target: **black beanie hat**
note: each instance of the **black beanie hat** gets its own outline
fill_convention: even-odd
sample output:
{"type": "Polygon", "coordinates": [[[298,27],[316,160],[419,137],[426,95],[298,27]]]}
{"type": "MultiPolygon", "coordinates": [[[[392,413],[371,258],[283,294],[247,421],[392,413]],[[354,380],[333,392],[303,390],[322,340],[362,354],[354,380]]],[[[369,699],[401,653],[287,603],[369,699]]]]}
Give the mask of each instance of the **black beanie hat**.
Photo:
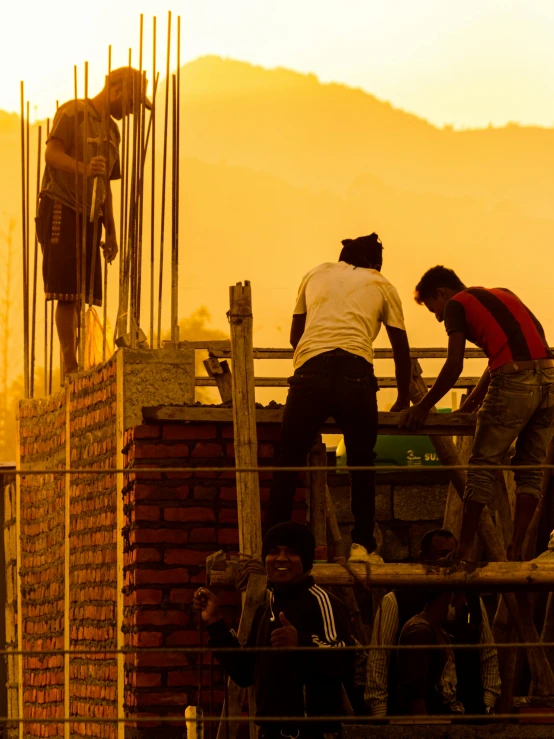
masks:
{"type": "Polygon", "coordinates": [[[286,546],[292,548],[301,558],[304,572],[308,572],[312,569],[315,555],[315,540],[312,533],[305,525],[294,522],[283,522],[272,527],[267,533],[264,538],[262,548],[262,559],[264,563],[267,555],[274,548],[278,546],[286,546]]]}

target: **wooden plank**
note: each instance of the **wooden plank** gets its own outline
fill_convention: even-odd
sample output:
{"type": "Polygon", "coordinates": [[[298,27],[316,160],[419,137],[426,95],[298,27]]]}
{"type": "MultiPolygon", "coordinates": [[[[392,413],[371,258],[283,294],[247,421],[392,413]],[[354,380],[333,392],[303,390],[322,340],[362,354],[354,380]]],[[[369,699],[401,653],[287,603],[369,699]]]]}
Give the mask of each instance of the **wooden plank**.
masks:
{"type": "MultiPolygon", "coordinates": [[[[432,435],[447,436],[474,435],[476,418],[474,414],[431,414],[423,428],[415,431],[411,431],[404,428],[397,428],[403,416],[402,413],[379,412],[378,417],[379,433],[389,435],[432,435]]],[[[144,421],[149,422],[169,421],[182,422],[211,422],[232,423],[232,409],[227,407],[209,406],[146,406],[142,408],[144,421]]],[[[264,408],[256,410],[256,423],[282,423],[283,408],[264,408]]],[[[322,429],[323,433],[336,433],[336,426],[333,419],[329,418],[322,429]]]]}
{"type": "MultiPolygon", "coordinates": [[[[289,386],[287,377],[256,377],[254,381],[256,387],[271,387],[280,388],[278,387],[288,388],[289,386]]],[[[464,377],[457,380],[454,387],[463,389],[472,388],[479,382],[479,377],[464,377]]],[[[212,387],[217,386],[217,381],[216,377],[196,376],[195,381],[195,387],[212,387]]],[[[378,384],[381,389],[397,388],[396,377],[378,377],[378,384]]],[[[427,387],[431,387],[435,383],[436,377],[425,377],[421,379],[425,382],[427,387]]],[[[211,360],[205,360],[205,364],[211,360]]]]}
{"type": "MultiPolygon", "coordinates": [[[[225,403],[232,400],[232,378],[228,363],[225,359],[222,363],[217,358],[209,356],[203,363],[209,377],[205,378],[197,378],[209,380],[206,385],[218,386],[221,401],[225,403]]],[[[202,383],[197,383],[195,377],[195,386],[201,386],[202,383]]]]}
{"type": "MultiPolygon", "coordinates": [[[[554,562],[539,560],[527,562],[494,562],[475,564],[461,564],[444,567],[426,565],[418,563],[387,563],[371,565],[368,574],[364,564],[343,565],[336,563],[315,564],[312,573],[317,583],[323,586],[351,586],[358,582],[365,583],[372,588],[402,588],[465,589],[470,588],[482,591],[492,590],[525,591],[542,590],[549,591],[554,589],[554,562]]],[[[208,573],[211,586],[233,585],[236,579],[239,563],[234,560],[226,560],[224,571],[211,569],[208,573]]]]}

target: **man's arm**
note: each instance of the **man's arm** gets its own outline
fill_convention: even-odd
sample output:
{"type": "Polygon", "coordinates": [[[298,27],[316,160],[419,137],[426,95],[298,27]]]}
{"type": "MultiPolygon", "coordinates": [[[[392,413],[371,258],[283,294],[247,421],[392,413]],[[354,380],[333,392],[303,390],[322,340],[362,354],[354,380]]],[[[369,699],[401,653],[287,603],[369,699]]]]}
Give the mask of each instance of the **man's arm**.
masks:
{"type": "Polygon", "coordinates": [[[479,408],[485,397],[490,383],[490,372],[487,366],[477,385],[463,403],[458,412],[466,412],[470,413],[479,408]]]}
{"type": "Polygon", "coordinates": [[[307,315],[305,312],[301,314],[294,314],[292,319],[290,335],[290,342],[294,350],[296,350],[298,344],[304,332],[305,328],[307,315]]]}
{"type": "Polygon", "coordinates": [[[406,331],[401,329],[386,325],[385,327],[390,341],[393,353],[395,365],[395,371],[397,383],[397,399],[391,409],[394,413],[409,407],[410,404],[409,395],[411,379],[411,361],[409,344],[406,331]]]}
{"type": "Polygon", "coordinates": [[[423,425],[432,407],[453,387],[460,376],[463,369],[466,338],[464,332],[456,331],[449,335],[448,350],[447,358],[433,386],[420,402],[409,409],[400,424],[409,428],[416,428],[423,425]]]}
{"type": "MultiPolygon", "coordinates": [[[[62,140],[58,138],[51,138],[47,144],[45,154],[45,161],[48,166],[66,173],[83,175],[85,171],[83,162],[78,161],[66,153],[64,144],[62,140]]],[[[86,173],[88,177],[100,176],[104,176],[106,171],[105,159],[102,156],[92,157],[88,165],[86,173]]]]}
{"type": "MultiPolygon", "coordinates": [[[[373,717],[385,717],[387,713],[388,697],[388,673],[390,658],[390,651],[381,649],[375,650],[368,652],[366,686],[364,697],[373,717]]],[[[399,626],[398,608],[395,597],[391,592],[382,599],[376,615],[371,637],[370,645],[396,645],[399,626]]]]}

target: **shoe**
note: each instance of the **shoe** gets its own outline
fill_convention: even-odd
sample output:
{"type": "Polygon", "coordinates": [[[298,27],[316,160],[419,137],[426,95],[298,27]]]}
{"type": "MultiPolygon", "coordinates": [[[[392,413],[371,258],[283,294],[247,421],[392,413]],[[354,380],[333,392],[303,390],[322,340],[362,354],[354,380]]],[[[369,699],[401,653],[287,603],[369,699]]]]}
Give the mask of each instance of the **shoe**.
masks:
{"type": "Polygon", "coordinates": [[[351,547],[350,555],[348,561],[349,564],[360,563],[379,564],[383,564],[384,562],[383,558],[375,551],[370,552],[362,545],[354,542],[351,547]]]}

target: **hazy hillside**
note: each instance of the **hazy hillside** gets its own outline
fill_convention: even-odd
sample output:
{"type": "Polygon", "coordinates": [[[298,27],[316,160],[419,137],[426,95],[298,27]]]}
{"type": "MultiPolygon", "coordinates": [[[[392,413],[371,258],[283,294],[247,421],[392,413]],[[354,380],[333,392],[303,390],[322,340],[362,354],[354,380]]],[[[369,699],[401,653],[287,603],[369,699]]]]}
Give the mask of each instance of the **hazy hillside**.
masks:
{"type": "Polygon", "coordinates": [[[182,84],[184,96],[182,151],[208,161],[238,164],[273,173],[297,184],[343,192],[359,175],[370,173],[390,185],[412,190],[486,197],[496,201],[510,199],[531,212],[550,214],[554,184],[554,130],[512,127],[464,132],[441,130],[362,91],[335,84],[320,84],[315,77],[281,69],[267,70],[244,63],[213,57],[205,57],[183,67],[182,84]]]}
{"type": "MultiPolygon", "coordinates": [[[[445,344],[444,329],[411,300],[414,285],[426,267],[443,262],[458,268],[469,284],[508,285],[528,300],[546,327],[554,344],[553,271],[554,130],[512,127],[465,132],[441,130],[361,91],[319,83],[315,77],[279,69],[271,71],[228,60],[205,58],[183,67],[182,84],[180,315],[187,316],[203,304],[212,313],[214,329],[225,329],[229,285],[246,277],[254,284],[256,342],[263,344],[285,344],[297,287],[302,275],[317,262],[337,258],[342,238],[377,230],[385,243],[385,274],[396,283],[403,297],[410,336],[414,344],[445,344]]],[[[0,113],[0,209],[3,219],[20,219],[19,117],[0,113]]],[[[114,318],[117,265],[111,268],[110,317],[114,318]]],[[[34,182],[36,135],[33,131],[31,173],[34,182]]],[[[144,293],[143,324],[148,325],[148,294],[144,293]]],[[[14,337],[13,353],[20,352],[14,337]]],[[[263,372],[280,371],[264,366],[263,372]]]]}

